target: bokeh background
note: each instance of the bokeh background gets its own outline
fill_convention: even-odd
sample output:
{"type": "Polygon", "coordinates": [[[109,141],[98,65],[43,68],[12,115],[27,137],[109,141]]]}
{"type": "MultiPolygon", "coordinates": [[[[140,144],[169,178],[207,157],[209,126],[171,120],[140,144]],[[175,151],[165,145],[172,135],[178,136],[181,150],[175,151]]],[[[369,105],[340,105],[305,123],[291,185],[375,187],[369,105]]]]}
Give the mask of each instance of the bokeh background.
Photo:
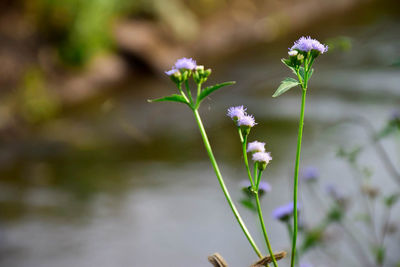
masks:
{"type": "MultiPolygon", "coordinates": [[[[235,128],[225,114],[228,106],[244,104],[259,123],[252,133],[251,140],[265,141],[273,157],[265,177],[274,189],[263,198],[264,213],[274,250],[289,250],[290,245],[285,226],[270,216],[274,207],[290,202],[300,100],[298,91],[294,90],[276,99],[270,97],[281,80],[291,74],[280,61],[294,41],[302,35],[310,35],[330,45],[330,52],[318,58],[308,94],[302,160],[302,166],[318,167],[320,181],[316,189],[324,200],[329,198],[324,189],[328,184],[336,186],[344,196],[352,196],[348,218],[370,261],[375,258],[368,242],[369,228],[356,216],[364,211],[358,185],[353,180],[354,171],[343,158],[343,154],[358,151],[357,163],[368,171],[368,184],[379,188],[380,197],[397,192],[399,187],[385,161],[372,145],[367,123],[377,132],[383,129],[400,105],[400,5],[398,0],[196,0],[1,0],[0,8],[0,266],[10,267],[210,266],[206,256],[219,251],[232,266],[249,266],[256,259],[229,210],[209,163],[193,118],[186,106],[168,103],[150,104],[145,100],[169,94],[175,89],[164,72],[180,57],[194,57],[201,64],[214,69],[208,84],[230,80],[238,81],[236,85],[219,91],[205,101],[200,111],[227,184],[236,202],[243,196],[239,185],[246,175],[241,159],[241,149],[235,128]]],[[[338,228],[330,227],[324,244],[303,256],[316,266],[363,266],[354,252],[354,246],[338,228]]],[[[302,186],[303,218],[311,226],[317,224],[323,213],[314,197],[302,186]]],[[[399,266],[400,234],[394,230],[385,241],[386,251],[385,266],[399,266]]],[[[391,136],[379,141],[395,168],[400,171],[400,136],[391,136]]],[[[261,247],[263,239],[254,214],[241,206],[244,219],[261,247]]],[[[383,210],[378,203],[374,215],[376,232],[382,229],[383,210]]],[[[394,206],[390,224],[399,226],[399,206],[394,206]]]]}

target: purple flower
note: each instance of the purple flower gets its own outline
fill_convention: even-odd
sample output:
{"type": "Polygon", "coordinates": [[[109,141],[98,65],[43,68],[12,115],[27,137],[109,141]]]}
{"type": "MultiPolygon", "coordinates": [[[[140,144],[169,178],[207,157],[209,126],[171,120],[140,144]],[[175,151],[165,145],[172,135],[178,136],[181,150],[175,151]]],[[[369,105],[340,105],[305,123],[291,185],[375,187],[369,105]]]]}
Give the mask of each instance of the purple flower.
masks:
{"type": "Polygon", "coordinates": [[[245,115],[241,118],[239,118],[238,122],[238,126],[242,126],[253,127],[257,124],[255,121],[254,117],[251,115],[245,115]]]}
{"type": "Polygon", "coordinates": [[[294,43],[294,45],[288,50],[298,50],[306,52],[313,50],[319,51],[322,54],[328,51],[328,46],[325,45],[320,43],[318,40],[314,39],[313,40],[310,36],[306,37],[302,36],[304,37],[302,37],[294,43]]]}
{"type": "Polygon", "coordinates": [[[309,182],[317,180],[318,176],[319,178],[319,173],[317,168],[310,166],[308,166],[303,170],[301,179],[304,181],[309,182]]]}
{"type": "Polygon", "coordinates": [[[272,158],[269,152],[257,152],[253,154],[252,159],[253,161],[261,163],[265,163],[268,164],[271,159],[272,161],[272,158]]]}
{"type": "Polygon", "coordinates": [[[247,147],[247,151],[248,153],[252,152],[250,153],[261,152],[265,152],[265,143],[256,141],[252,141],[254,142],[249,143],[247,147]]]}
{"type": "Polygon", "coordinates": [[[245,116],[246,116],[246,108],[245,108],[242,106],[237,106],[235,107],[231,107],[228,109],[227,116],[229,116],[232,120],[237,121],[241,119],[245,116]]]}
{"type": "Polygon", "coordinates": [[[195,69],[197,65],[196,66],[196,61],[191,58],[189,58],[183,57],[185,58],[178,59],[175,64],[173,68],[178,69],[184,69],[193,70],[195,69]]]}
{"type": "Polygon", "coordinates": [[[395,121],[393,122],[400,121],[400,110],[395,110],[393,111],[392,112],[390,117],[390,121],[395,121]]]}
{"type": "Polygon", "coordinates": [[[309,263],[300,263],[300,267],[313,267],[313,265],[309,263]]]}
{"type": "MultiPolygon", "coordinates": [[[[293,202],[289,202],[291,203],[286,204],[275,209],[272,214],[273,218],[277,219],[278,220],[285,221],[289,219],[292,216],[293,212],[293,202]]],[[[300,209],[299,204],[297,207],[298,211],[300,209]]]]}
{"type": "Polygon", "coordinates": [[[170,76],[180,71],[177,69],[172,68],[171,70],[165,71],[165,74],[169,76],[170,76]]]}
{"type": "Polygon", "coordinates": [[[259,185],[259,189],[260,193],[269,192],[270,192],[272,188],[271,189],[271,185],[267,182],[263,181],[260,181],[259,185]]]}

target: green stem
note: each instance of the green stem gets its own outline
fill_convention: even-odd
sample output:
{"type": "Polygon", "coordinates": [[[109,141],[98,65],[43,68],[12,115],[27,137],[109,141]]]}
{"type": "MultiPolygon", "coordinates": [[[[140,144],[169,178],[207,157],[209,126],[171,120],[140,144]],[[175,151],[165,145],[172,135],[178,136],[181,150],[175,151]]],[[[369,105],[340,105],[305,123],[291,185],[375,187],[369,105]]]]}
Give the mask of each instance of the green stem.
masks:
{"type": "Polygon", "coordinates": [[[244,223],[235,205],[232,200],[227,188],[224,182],[218,166],[214,156],[204,127],[197,109],[194,109],[193,112],[197,122],[204,144],[212,165],[222,190],[228,203],[231,208],[233,213],[247,239],[252,247],[259,258],[262,258],[263,256],[254,241],[244,223]]]}
{"type": "Polygon", "coordinates": [[[193,107],[193,100],[190,89],[188,79],[185,81],[185,86],[187,91],[190,102],[190,103],[193,107]]]}
{"type": "Polygon", "coordinates": [[[302,137],[304,121],[304,115],[306,96],[306,85],[303,84],[302,89],[302,99],[300,117],[297,146],[296,158],[294,174],[294,181],[293,202],[293,206],[294,204],[293,211],[294,215],[293,218],[293,235],[292,242],[291,263],[291,267],[294,267],[296,254],[296,247],[298,227],[297,201],[298,185],[298,178],[299,168],[301,149],[302,137]]]}
{"type": "Polygon", "coordinates": [[[246,134],[243,138],[242,147],[243,156],[247,172],[248,176],[249,179],[251,184],[251,188],[254,189],[254,184],[252,176],[250,170],[248,162],[247,151],[246,152],[247,144],[247,136],[246,134]]]}
{"type": "MultiPolygon", "coordinates": [[[[260,203],[258,191],[259,190],[255,191],[255,195],[257,206],[258,215],[262,229],[265,241],[266,241],[266,244],[274,266],[277,267],[278,265],[271,247],[267,233],[263,217],[260,203]]],[[[258,179],[262,178],[261,177],[261,171],[259,171],[258,179]]]]}

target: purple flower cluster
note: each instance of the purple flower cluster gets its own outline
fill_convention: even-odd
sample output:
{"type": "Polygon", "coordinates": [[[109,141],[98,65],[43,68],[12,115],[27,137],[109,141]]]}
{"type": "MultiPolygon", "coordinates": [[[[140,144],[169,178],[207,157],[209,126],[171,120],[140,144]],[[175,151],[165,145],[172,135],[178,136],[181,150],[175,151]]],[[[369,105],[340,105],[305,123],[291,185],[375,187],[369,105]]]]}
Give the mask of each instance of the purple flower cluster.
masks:
{"type": "Polygon", "coordinates": [[[252,159],[254,161],[259,163],[263,163],[268,164],[272,159],[272,158],[269,152],[257,152],[253,154],[252,159]]]}
{"type": "Polygon", "coordinates": [[[235,107],[231,107],[228,109],[227,116],[229,116],[232,120],[237,121],[242,118],[246,115],[246,108],[245,108],[242,106],[237,106],[235,107]]]}
{"type": "Polygon", "coordinates": [[[318,169],[312,166],[308,166],[303,170],[301,179],[304,181],[309,182],[314,181],[318,179],[319,175],[318,169]]]}
{"type": "Polygon", "coordinates": [[[247,151],[248,153],[265,152],[265,144],[264,142],[252,141],[254,142],[250,142],[247,147],[247,151]]]}
{"type": "Polygon", "coordinates": [[[238,106],[234,107],[230,107],[228,110],[227,115],[228,116],[237,123],[238,126],[253,127],[257,124],[253,116],[246,113],[246,108],[245,108],[242,106],[238,106]]]}
{"type": "Polygon", "coordinates": [[[180,70],[184,69],[185,70],[192,70],[196,69],[197,66],[196,61],[191,58],[188,58],[184,57],[182,58],[177,60],[171,70],[166,71],[165,73],[169,76],[170,76],[176,73],[180,70]]]}
{"type": "Polygon", "coordinates": [[[310,36],[306,37],[303,36],[295,42],[294,41],[294,45],[288,50],[299,50],[304,52],[308,52],[312,50],[314,50],[318,51],[322,54],[328,51],[328,46],[320,43],[318,40],[314,39],[313,40],[310,36]]]}
{"type": "Polygon", "coordinates": [[[239,125],[237,126],[241,126],[254,127],[257,123],[255,121],[254,117],[251,115],[245,115],[245,116],[239,119],[237,123],[239,125]]]}
{"type": "MultiPolygon", "coordinates": [[[[284,221],[288,219],[292,216],[293,212],[293,202],[289,202],[291,203],[286,204],[275,209],[272,214],[273,218],[284,221]]],[[[299,204],[297,207],[298,211],[300,209],[299,204]]]]}

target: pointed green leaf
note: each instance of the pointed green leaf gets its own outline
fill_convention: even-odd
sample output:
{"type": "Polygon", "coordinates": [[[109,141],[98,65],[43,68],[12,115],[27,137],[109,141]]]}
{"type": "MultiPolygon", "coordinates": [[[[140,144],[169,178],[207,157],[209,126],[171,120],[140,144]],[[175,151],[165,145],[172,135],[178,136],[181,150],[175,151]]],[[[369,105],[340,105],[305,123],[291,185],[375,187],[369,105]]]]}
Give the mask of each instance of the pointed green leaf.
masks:
{"type": "Polygon", "coordinates": [[[293,87],[294,87],[301,84],[296,80],[292,78],[285,78],[281,83],[277,90],[276,91],[273,95],[273,97],[277,97],[284,93],[293,87]]]}
{"type": "MultiPolygon", "coordinates": [[[[304,82],[305,76],[305,71],[304,67],[300,67],[299,72],[299,73],[303,80],[304,82]]],[[[313,73],[314,69],[313,68],[309,71],[309,75],[308,80],[310,79],[313,73]]]]}
{"type": "Polygon", "coordinates": [[[150,99],[147,101],[151,103],[154,102],[160,102],[167,101],[176,102],[180,102],[189,105],[189,104],[186,100],[182,95],[174,94],[172,95],[163,97],[156,99],[150,99]]]}
{"type": "Polygon", "coordinates": [[[218,84],[204,88],[201,92],[199,96],[198,103],[199,103],[206,97],[213,92],[225,86],[232,85],[236,83],[237,82],[231,81],[227,82],[226,82],[218,84]]]}
{"type": "Polygon", "coordinates": [[[283,58],[282,60],[281,58],[282,63],[284,63],[287,67],[291,69],[294,74],[296,74],[296,72],[294,68],[290,65],[290,60],[288,59],[283,58]]]}

